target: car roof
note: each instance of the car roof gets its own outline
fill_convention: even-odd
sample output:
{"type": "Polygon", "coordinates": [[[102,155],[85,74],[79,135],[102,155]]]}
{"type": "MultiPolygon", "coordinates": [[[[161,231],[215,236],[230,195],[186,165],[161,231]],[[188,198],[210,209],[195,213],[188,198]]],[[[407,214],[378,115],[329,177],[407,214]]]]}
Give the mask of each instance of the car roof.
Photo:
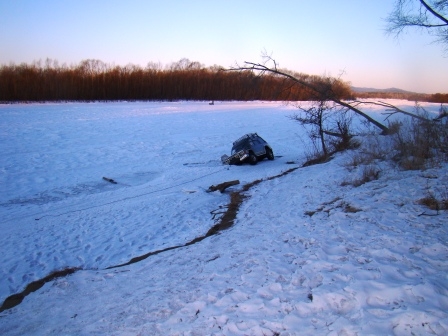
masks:
{"type": "Polygon", "coordinates": [[[249,133],[247,134],[246,134],[241,137],[235,141],[234,140],[233,145],[235,145],[242,141],[246,139],[257,138],[259,138],[259,135],[256,133],[249,133]]]}

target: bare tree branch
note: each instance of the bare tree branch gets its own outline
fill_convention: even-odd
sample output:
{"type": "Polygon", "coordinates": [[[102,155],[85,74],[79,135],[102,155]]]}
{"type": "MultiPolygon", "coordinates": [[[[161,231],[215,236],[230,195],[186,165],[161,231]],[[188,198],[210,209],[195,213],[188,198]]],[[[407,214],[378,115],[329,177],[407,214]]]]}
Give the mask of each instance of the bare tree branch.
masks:
{"type": "Polygon", "coordinates": [[[389,34],[394,34],[398,37],[404,30],[406,28],[412,27],[425,29],[431,34],[437,36],[435,41],[444,45],[444,49],[448,52],[448,0],[397,0],[394,9],[386,19],[387,25],[386,32],[389,34]]]}
{"type": "Polygon", "coordinates": [[[267,59],[263,64],[259,63],[249,62],[245,61],[243,66],[239,66],[229,69],[232,71],[251,71],[262,75],[268,72],[288,79],[310,90],[314,95],[316,101],[331,101],[352,111],[365,119],[377,127],[382,130],[382,134],[388,134],[388,128],[384,125],[369,116],[354,106],[339,99],[332,89],[332,80],[328,78],[317,83],[314,83],[290,74],[284,71],[277,70],[275,61],[273,69],[266,65],[268,60],[274,61],[270,57],[264,57],[267,59]]]}
{"type": "Polygon", "coordinates": [[[395,112],[389,113],[388,112],[389,116],[390,116],[396,113],[401,113],[423,121],[428,121],[428,119],[416,114],[408,112],[397,107],[397,106],[384,102],[380,101],[376,102],[368,101],[356,101],[356,103],[361,104],[369,104],[373,105],[382,106],[390,109],[395,112]]]}
{"type": "MultiPolygon", "coordinates": [[[[420,0],[420,3],[434,16],[441,20],[445,24],[437,25],[435,26],[444,26],[448,25],[448,19],[444,17],[439,13],[437,12],[423,0],[420,0]]],[[[446,1],[438,1],[439,4],[442,5],[445,3],[446,5],[446,1]]]]}

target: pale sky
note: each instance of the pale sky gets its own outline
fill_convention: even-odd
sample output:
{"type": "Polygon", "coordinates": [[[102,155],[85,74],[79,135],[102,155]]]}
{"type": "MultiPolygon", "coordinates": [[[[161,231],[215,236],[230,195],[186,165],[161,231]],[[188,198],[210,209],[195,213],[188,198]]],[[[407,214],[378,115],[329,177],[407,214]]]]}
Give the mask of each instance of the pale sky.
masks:
{"type": "Polygon", "coordinates": [[[342,74],[342,79],[360,87],[386,88],[395,87],[406,90],[424,93],[448,92],[448,59],[441,45],[432,43],[432,38],[424,32],[410,30],[398,40],[384,33],[385,24],[384,19],[392,9],[394,0],[153,0],[0,0],[0,64],[27,63],[48,58],[71,65],[86,59],[98,59],[108,64],[124,65],[131,63],[145,67],[148,62],[160,62],[163,66],[184,58],[210,66],[215,64],[225,67],[246,61],[260,62],[262,52],[266,51],[276,60],[280,67],[309,74],[338,76],[342,74]]]}

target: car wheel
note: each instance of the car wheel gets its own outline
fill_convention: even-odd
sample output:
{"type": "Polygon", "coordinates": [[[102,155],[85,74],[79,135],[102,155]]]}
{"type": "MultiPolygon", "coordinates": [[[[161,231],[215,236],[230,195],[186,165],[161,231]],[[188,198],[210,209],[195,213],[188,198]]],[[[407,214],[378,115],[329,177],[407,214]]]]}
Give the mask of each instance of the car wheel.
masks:
{"type": "Polygon", "coordinates": [[[254,155],[256,154],[250,153],[249,156],[249,162],[252,166],[253,165],[257,164],[258,160],[258,158],[254,155]]]}
{"type": "Polygon", "coordinates": [[[272,150],[273,149],[267,148],[266,149],[266,157],[270,160],[274,160],[274,154],[272,150]]]}

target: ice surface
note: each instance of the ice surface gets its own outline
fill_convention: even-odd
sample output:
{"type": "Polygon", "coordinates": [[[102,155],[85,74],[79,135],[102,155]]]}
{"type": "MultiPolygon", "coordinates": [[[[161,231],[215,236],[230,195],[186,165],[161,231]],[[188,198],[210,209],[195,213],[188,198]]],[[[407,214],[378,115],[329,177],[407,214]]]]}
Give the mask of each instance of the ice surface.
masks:
{"type": "MultiPolygon", "coordinates": [[[[305,131],[288,117],[297,111],[294,107],[271,102],[170,102],[123,102],[115,103],[18,104],[0,106],[0,205],[2,260],[0,271],[0,299],[19,293],[30,283],[64,268],[81,268],[72,275],[55,279],[24,298],[23,303],[0,314],[0,330],[3,335],[97,335],[317,335],[396,334],[443,335],[448,333],[448,258],[447,213],[442,211],[438,216],[418,216],[427,209],[415,202],[429,189],[448,185],[447,165],[425,171],[400,171],[385,162],[376,163],[381,170],[380,179],[355,188],[342,182],[356,177],[357,171],[346,169],[351,153],[340,154],[328,163],[298,169],[282,177],[266,179],[303,164],[307,150],[305,131]],[[247,192],[233,227],[192,245],[163,252],[131,265],[108,269],[150,252],[184,244],[204,234],[216,223],[213,212],[229,203],[229,193],[205,192],[209,186],[236,179],[240,180],[240,185],[228,189],[234,191],[255,180],[265,179],[247,192]],[[270,143],[276,156],[274,161],[265,160],[254,166],[222,166],[220,156],[229,152],[233,141],[248,132],[257,132],[270,143]],[[107,183],[103,177],[113,178],[118,184],[107,183]]],[[[377,107],[367,111],[374,117],[383,121],[382,110],[377,107]]],[[[412,108],[412,102],[392,101],[403,107],[412,108]]],[[[438,105],[427,104],[428,111],[437,111],[438,105]]]]}

